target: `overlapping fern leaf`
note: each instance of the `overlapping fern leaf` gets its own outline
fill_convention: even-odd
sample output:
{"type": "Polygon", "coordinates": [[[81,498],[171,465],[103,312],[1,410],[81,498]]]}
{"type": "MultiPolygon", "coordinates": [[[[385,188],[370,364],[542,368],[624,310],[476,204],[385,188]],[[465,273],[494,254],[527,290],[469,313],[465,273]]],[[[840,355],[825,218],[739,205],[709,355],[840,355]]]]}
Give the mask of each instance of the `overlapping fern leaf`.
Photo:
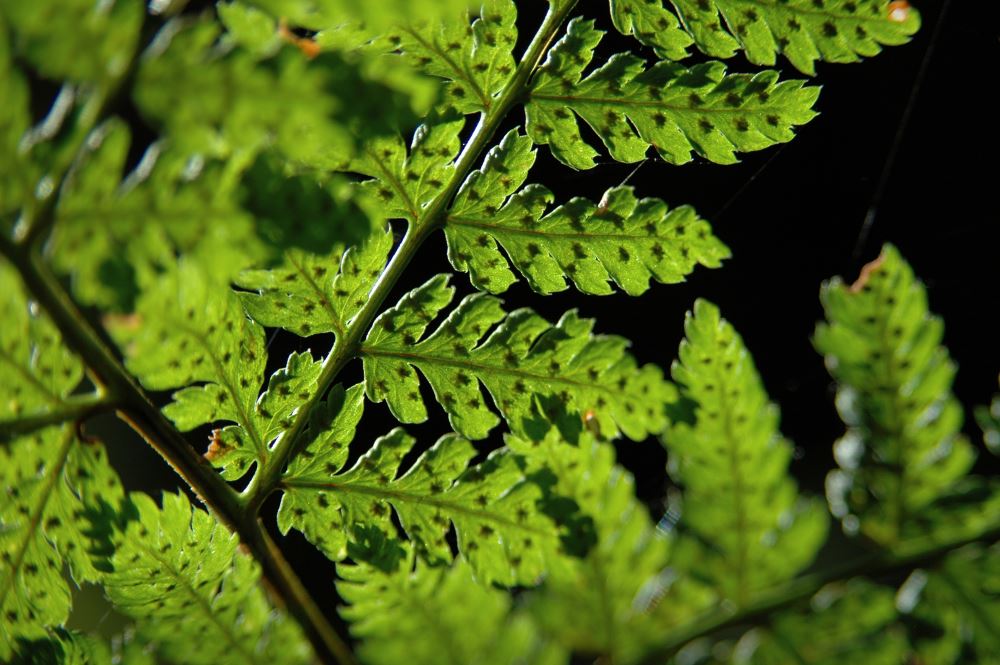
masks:
{"type": "Polygon", "coordinates": [[[305,664],[313,657],[297,625],[271,607],[258,583],[260,574],[258,564],[238,551],[238,538],[205,511],[193,507],[183,494],[164,494],[161,508],[146,494],[132,494],[136,512],[110,562],[111,569],[103,579],[106,592],[118,610],[138,620],[143,637],[156,645],[157,652],[174,662],[201,663],[305,664]]]}
{"type": "Polygon", "coordinates": [[[722,597],[740,605],[746,604],[756,592],[790,576],[809,563],[823,542],[826,532],[826,512],[818,502],[801,499],[787,470],[793,447],[779,434],[777,408],[770,403],[748,351],[733,326],[720,317],[718,307],[699,299],[685,322],[686,337],[671,371],[683,398],[690,401],[691,415],[673,422],[662,438],[668,450],[671,475],[684,489],[680,525],[689,537],[680,539],[673,562],[685,571],[710,580],[722,597]]]}
{"type": "Polygon", "coordinates": [[[814,344],[825,355],[827,367],[838,383],[837,407],[849,431],[834,447],[840,470],[829,476],[828,493],[833,513],[878,542],[891,543],[907,535],[923,534],[952,526],[946,517],[936,524],[928,524],[927,518],[938,513],[927,508],[951,492],[968,471],[975,455],[972,446],[961,432],[963,411],[950,389],[956,368],[942,344],[943,321],[929,312],[926,291],[896,248],[887,245],[877,259],[865,267],[857,281],[849,286],[836,278],[823,287],[822,300],[828,321],[817,328],[814,344]]]}
{"type": "Polygon", "coordinates": [[[375,402],[385,401],[400,422],[421,422],[427,418],[417,370],[426,378],[456,431],[471,439],[484,438],[500,419],[486,404],[479,384],[485,386],[495,406],[514,431],[526,431],[539,416],[533,395],[557,396],[569,410],[591,411],[609,437],[620,431],[635,440],[662,429],[666,422],[665,405],[675,392],[653,365],[641,366],[624,350],[628,343],[623,338],[591,335],[593,323],[569,312],[554,326],[526,308],[507,315],[497,299],[479,293],[466,297],[433,332],[425,336],[431,321],[450,304],[455,292],[446,275],[438,275],[410,293],[378,318],[360,350],[364,362],[366,393],[375,402]]]}
{"type": "Polygon", "coordinates": [[[346,558],[358,531],[379,530],[383,536],[396,537],[393,514],[412,543],[412,549],[425,560],[438,563],[450,561],[453,555],[445,536],[454,528],[458,547],[471,572],[483,583],[533,584],[546,568],[548,558],[555,549],[559,529],[538,510],[539,489],[527,481],[515,458],[504,450],[496,452],[481,463],[469,466],[476,452],[469,442],[456,435],[444,436],[405,470],[400,469],[403,460],[415,445],[415,439],[399,428],[377,440],[349,471],[342,469],[348,457],[348,446],[364,405],[361,385],[333,391],[324,410],[329,415],[313,429],[320,435],[289,467],[281,481],[283,496],[277,519],[281,529],[297,528],[334,560],[346,558]]]}

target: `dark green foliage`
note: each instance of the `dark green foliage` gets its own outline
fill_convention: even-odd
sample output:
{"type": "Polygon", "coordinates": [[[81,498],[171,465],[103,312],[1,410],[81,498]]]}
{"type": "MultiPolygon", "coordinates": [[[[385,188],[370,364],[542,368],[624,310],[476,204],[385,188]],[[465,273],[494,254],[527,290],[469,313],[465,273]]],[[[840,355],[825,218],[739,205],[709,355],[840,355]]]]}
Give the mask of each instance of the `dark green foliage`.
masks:
{"type": "MultiPolygon", "coordinates": [[[[0,661],[17,663],[941,663],[996,662],[1000,493],[996,481],[970,474],[977,444],[964,439],[963,410],[950,391],[955,372],[922,285],[890,245],[852,287],[835,280],[822,288],[826,318],[813,339],[838,386],[838,405],[848,431],[834,449],[840,468],[829,477],[829,506],[846,535],[831,535],[823,502],[798,490],[772,403],[743,340],[715,306],[698,299],[686,321],[684,342],[666,380],[662,368],[633,358],[628,341],[570,310],[555,322],[497,299],[521,276],[535,293],[547,295],[570,288],[625,298],[717,268],[731,252],[691,207],[624,186],[558,201],[544,183],[533,183],[537,144],[573,169],[593,169],[600,154],[590,130],[613,160],[720,163],[793,139],[794,129],[812,119],[819,86],[781,79],[776,71],[728,73],[727,65],[693,58],[695,50],[726,59],[740,50],[751,63],[775,65],[779,54],[811,74],[817,59],[838,63],[906,41],[920,23],[916,10],[882,0],[609,0],[610,18],[579,15],[572,0],[551,0],[542,25],[533,27],[512,0],[36,0],[0,4],[0,661]],[[116,413],[171,464],[206,508],[182,494],[126,493],[94,432],[116,432],[95,416],[116,413]],[[475,291],[456,302],[448,274],[392,299],[401,278],[430,236],[443,232],[456,271],[467,272],[475,291]],[[649,436],[668,451],[662,494],[644,504],[623,461],[649,436]],[[333,563],[337,579],[312,572],[300,581],[267,527],[299,532],[333,563]],[[106,639],[79,629],[92,584],[127,627],[126,636],[106,639]],[[431,392],[454,430],[433,442],[373,417],[420,424],[431,392]],[[596,20],[605,20],[641,45],[603,60],[596,20]],[[311,596],[336,596],[349,637],[339,637],[311,596]]],[[[129,440],[109,449],[127,487],[133,482],[129,440]]],[[[997,405],[978,414],[989,447],[997,443],[997,405]]],[[[656,312],[657,330],[680,323],[669,312],[656,312]]]]}

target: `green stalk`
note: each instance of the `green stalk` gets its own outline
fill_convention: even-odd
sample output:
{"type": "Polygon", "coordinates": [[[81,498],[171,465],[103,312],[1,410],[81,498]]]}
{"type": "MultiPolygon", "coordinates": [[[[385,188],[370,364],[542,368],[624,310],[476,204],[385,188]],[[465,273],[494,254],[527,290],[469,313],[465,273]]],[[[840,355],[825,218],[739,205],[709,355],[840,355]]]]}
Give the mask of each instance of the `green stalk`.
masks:
{"type": "Polygon", "coordinates": [[[520,102],[532,77],[565,19],[576,4],[576,0],[567,0],[561,3],[550,4],[549,11],[528,47],[513,76],[493,105],[481,115],[473,134],[456,161],[453,175],[427,208],[421,221],[410,225],[402,241],[372,289],[364,306],[349,324],[346,333],[338,336],[330,353],[324,361],[316,390],[298,411],[292,424],[281,437],[263,468],[255,475],[241,496],[253,515],[279,484],[284,468],[299,450],[303,433],[311,413],[349,361],[357,356],[363,339],[382,307],[387,297],[426,238],[445,223],[447,210],[459,188],[482,157],[500,125],[514,106],[520,102]]]}

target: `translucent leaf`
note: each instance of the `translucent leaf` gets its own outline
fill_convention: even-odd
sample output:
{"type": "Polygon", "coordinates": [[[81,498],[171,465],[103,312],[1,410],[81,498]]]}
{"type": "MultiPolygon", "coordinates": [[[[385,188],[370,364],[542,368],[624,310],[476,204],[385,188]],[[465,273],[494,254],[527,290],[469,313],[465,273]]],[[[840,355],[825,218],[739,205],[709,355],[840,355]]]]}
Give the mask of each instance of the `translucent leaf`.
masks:
{"type": "Polygon", "coordinates": [[[778,53],[784,54],[796,68],[805,73],[815,74],[815,60],[834,62],[855,62],[862,56],[873,56],[880,52],[882,45],[904,44],[919,29],[920,19],[917,11],[905,3],[891,3],[886,0],[714,0],[671,0],[699,48],[709,55],[728,58],[741,48],[749,61],[756,64],[774,65],[778,53]]]}
{"type": "Polygon", "coordinates": [[[3,217],[17,210],[22,203],[31,197],[34,186],[32,168],[19,149],[20,143],[31,122],[30,107],[30,93],[27,81],[13,62],[4,10],[0,9],[0,99],[4,100],[0,107],[0,232],[8,232],[3,217]]]}
{"type": "Polygon", "coordinates": [[[733,327],[720,317],[718,307],[699,299],[685,321],[685,337],[671,371],[684,399],[693,403],[693,422],[674,422],[662,437],[668,450],[671,475],[684,489],[680,521],[689,537],[680,539],[674,563],[688,574],[711,580],[722,596],[742,607],[753,597],[753,593],[790,577],[810,562],[827,536],[826,513],[818,502],[801,500],[788,470],[793,448],[778,430],[779,411],[769,400],[749,353],[733,327]]]}
{"type": "MultiPolygon", "coordinates": [[[[450,561],[451,551],[445,537],[454,525],[459,549],[478,579],[485,583],[532,584],[545,569],[546,551],[553,549],[558,530],[537,509],[538,487],[524,482],[524,476],[513,457],[500,451],[474,467],[468,465],[477,452],[469,442],[453,434],[442,438],[401,474],[402,459],[412,450],[415,440],[399,428],[381,438],[350,470],[342,471],[350,435],[310,445],[305,454],[292,462],[282,481],[284,494],[277,519],[283,532],[293,527],[302,531],[334,561],[346,557],[352,532],[362,526],[375,526],[386,533],[393,534],[390,505],[418,553],[431,562],[450,561]]],[[[353,427],[360,415],[363,396],[359,385],[348,391],[341,414],[333,420],[353,427]]]]}
{"type": "Polygon", "coordinates": [[[569,410],[592,411],[603,432],[612,437],[620,431],[637,441],[663,429],[666,423],[664,404],[674,396],[673,386],[663,380],[661,371],[651,364],[640,368],[626,351],[627,341],[619,337],[591,335],[593,322],[568,312],[554,326],[526,308],[506,314],[497,299],[480,293],[466,297],[431,334],[425,336],[429,323],[451,303],[454,293],[446,275],[438,275],[408,294],[377,319],[361,348],[367,396],[375,402],[387,401],[392,414],[403,423],[422,422],[427,416],[416,369],[426,378],[456,431],[471,439],[483,439],[500,420],[484,401],[479,383],[486,387],[494,403],[514,432],[522,432],[539,419],[533,405],[533,395],[556,396],[569,410]]]}
{"type": "Polygon", "coordinates": [[[389,227],[374,231],[364,243],[346,249],[339,242],[329,254],[318,254],[303,250],[289,250],[278,267],[272,269],[244,271],[237,279],[238,286],[258,292],[239,294],[244,306],[252,318],[267,327],[280,327],[301,336],[330,332],[343,336],[348,324],[368,300],[368,295],[384,268],[393,244],[393,235],[389,227]]]}
{"type": "Polygon", "coordinates": [[[536,157],[531,140],[513,130],[488,154],[482,170],[474,171],[458,193],[444,223],[450,259],[456,269],[469,272],[474,286],[497,294],[507,289],[516,279],[509,265],[525,276],[533,290],[545,294],[567,289],[567,277],[582,292],[597,294],[612,293],[609,280],[633,296],[648,290],[650,278],[662,283],[680,282],[698,265],[717,267],[730,253],[689,206],[671,209],[660,199],[636,199],[630,186],[609,188],[599,204],[577,197],[545,214],[553,195],[543,186],[532,185],[519,189],[536,157]]]}
{"type": "Polygon", "coordinates": [[[275,146],[289,161],[325,171],[342,167],[353,152],[361,133],[378,133],[412,119],[408,102],[386,86],[366,80],[357,66],[330,52],[312,59],[291,45],[265,61],[243,49],[216,49],[221,27],[213,20],[200,20],[184,24],[168,23],[161,32],[149,57],[144,58],[134,86],[134,99],[145,116],[160,126],[178,149],[210,156],[250,158],[262,148],[275,146]]]}
{"type": "Polygon", "coordinates": [[[879,542],[895,542],[921,512],[966,473],[973,461],[973,448],[961,434],[962,408],[950,391],[956,368],[942,344],[943,322],[928,312],[926,291],[895,248],[887,245],[877,259],[866,266],[853,286],[836,279],[823,286],[821,298],[828,322],[818,326],[813,344],[825,357],[827,367],[838,384],[837,407],[849,431],[835,446],[835,456],[841,468],[829,477],[827,485],[832,512],[853,526],[859,518],[862,531],[879,542]]]}
{"type": "Polygon", "coordinates": [[[106,83],[123,75],[129,64],[137,44],[144,13],[144,3],[125,1],[95,3],[90,0],[34,0],[30,2],[3,2],[0,12],[18,37],[16,42],[19,53],[45,78],[57,80],[67,79],[78,82],[106,83]]]}
{"type": "Polygon", "coordinates": [[[1000,615],[1000,549],[995,545],[988,547],[975,545],[961,549],[947,556],[942,564],[930,570],[914,572],[901,589],[900,594],[908,587],[913,588],[915,606],[908,622],[917,656],[925,662],[937,665],[957,665],[970,662],[989,664],[996,663],[1000,648],[1000,626],[997,619],[1000,615]]]}
{"type": "Polygon", "coordinates": [[[484,0],[477,16],[471,23],[464,13],[449,18],[406,24],[388,34],[388,42],[419,70],[446,81],[443,97],[447,105],[464,114],[488,110],[497,95],[513,76],[515,65],[512,51],[518,36],[515,21],[517,13],[513,0],[484,0]]]}
{"type": "Polygon", "coordinates": [[[752,632],[756,645],[751,662],[763,665],[785,665],[789,663],[808,665],[839,665],[843,663],[860,662],[873,665],[897,665],[908,661],[909,650],[905,633],[896,622],[897,615],[892,590],[856,579],[845,584],[828,586],[815,595],[808,610],[780,612],[771,624],[752,632]]]}
{"type": "Polygon", "coordinates": [[[753,75],[727,74],[723,63],[711,62],[687,68],[664,60],[648,68],[643,60],[628,53],[615,54],[602,66],[583,77],[603,33],[593,28],[593,21],[572,20],[566,35],[552,48],[532,84],[526,109],[528,134],[537,144],[548,144],[556,159],[576,169],[592,169],[597,152],[583,138],[575,116],[583,120],[600,138],[613,159],[623,162],[638,162],[646,157],[650,145],[667,162],[679,164],[689,161],[693,152],[715,163],[736,163],[735,152],[760,150],[792,139],[793,127],[806,123],[817,115],[811,109],[818,95],[818,88],[804,86],[802,81],[779,81],[778,72],[767,70],[753,75]]]}
{"type": "Polygon", "coordinates": [[[516,437],[508,437],[508,446],[526,457],[528,470],[536,477],[553,479],[549,488],[551,507],[570,500],[578,509],[576,530],[594,540],[592,546],[575,558],[565,557],[553,566],[542,587],[528,595],[527,605],[533,617],[562,644],[582,653],[604,654],[616,663],[634,663],[661,629],[652,616],[658,601],[651,595],[668,561],[668,541],[655,527],[645,509],[635,497],[632,476],[615,464],[613,447],[597,442],[588,431],[580,432],[576,445],[565,441],[555,427],[544,438],[537,441],[516,437]]]}
{"type": "Polygon", "coordinates": [[[4,321],[0,329],[0,384],[4,385],[0,404],[0,439],[5,432],[5,426],[14,425],[22,419],[60,413],[87,396],[75,397],[71,396],[83,378],[83,366],[79,359],[63,346],[60,334],[48,318],[41,314],[37,305],[30,302],[22,287],[20,278],[12,266],[3,261],[0,265],[0,281],[4,286],[0,293],[0,320],[4,321]]]}
{"type": "Polygon", "coordinates": [[[19,646],[19,652],[9,665],[33,665],[43,663],[47,665],[110,665],[114,662],[126,665],[146,665],[146,663],[133,658],[122,658],[120,654],[114,654],[118,658],[113,661],[112,651],[105,642],[93,636],[62,630],[50,630],[45,638],[29,641],[23,641],[19,646]]]}
{"type": "Polygon", "coordinates": [[[983,440],[989,450],[995,454],[1000,454],[1000,395],[996,395],[993,399],[989,407],[979,407],[975,413],[976,419],[983,432],[983,440]]]}
{"type": "Polygon", "coordinates": [[[266,358],[263,328],[246,318],[236,295],[223,285],[208,279],[198,267],[182,260],[171,272],[164,274],[157,286],[144,293],[139,303],[138,314],[112,322],[112,330],[125,348],[128,367],[147,388],[153,390],[182,389],[173,395],[174,401],[163,410],[183,432],[210,422],[227,421],[239,424],[216,433],[215,447],[209,451],[210,460],[225,469],[224,476],[230,479],[240,478],[253,462],[266,459],[269,442],[287,425],[284,421],[303,398],[300,394],[307,389],[318,374],[318,367],[309,354],[293,354],[285,370],[280,370],[272,377],[269,390],[280,386],[281,397],[259,397],[266,358]]]}
{"type": "Polygon", "coordinates": [[[350,21],[368,24],[375,30],[387,29],[399,23],[407,23],[417,20],[441,20],[475,4],[469,0],[382,0],[377,3],[360,3],[353,0],[247,0],[247,4],[262,8],[274,17],[285,17],[294,25],[314,30],[318,30],[350,21]]]}
{"type": "Polygon", "coordinates": [[[270,665],[311,662],[312,655],[296,624],[269,605],[259,584],[260,571],[253,559],[238,551],[239,539],[203,510],[192,508],[185,495],[164,494],[162,510],[147,494],[132,494],[138,518],[130,523],[111,562],[112,570],[104,577],[105,591],[118,610],[138,620],[140,634],[157,645],[158,655],[173,662],[216,664],[230,663],[270,665]]]}
{"type": "Polygon", "coordinates": [[[624,34],[633,36],[641,43],[652,48],[660,58],[679,60],[688,55],[688,47],[693,43],[693,39],[681,25],[676,15],[667,9],[657,0],[610,0],[611,15],[615,28],[624,34]]]}
{"type": "Polygon", "coordinates": [[[78,442],[72,424],[44,429],[0,446],[0,611],[0,657],[6,662],[15,647],[15,641],[43,638],[48,635],[48,628],[64,624],[70,612],[71,592],[62,571],[66,565],[76,583],[98,580],[101,576],[94,563],[106,554],[114,515],[123,499],[121,486],[100,445],[78,442]]]}
{"type": "Polygon", "coordinates": [[[196,155],[187,155],[153,143],[133,172],[124,173],[131,142],[129,128],[118,119],[107,122],[88,138],[88,154],[78,160],[74,175],[59,200],[51,249],[56,269],[72,278],[74,295],[83,302],[121,311],[131,311],[139,292],[157,283],[165,267],[171,265],[178,252],[223,282],[251,262],[265,256],[265,248],[257,235],[253,218],[240,208],[228,165],[196,155]]]}
{"type": "Polygon", "coordinates": [[[422,222],[425,209],[443,189],[454,172],[454,161],[461,147],[459,135],[465,120],[432,120],[416,129],[409,152],[400,136],[379,137],[366,142],[349,169],[374,178],[361,185],[380,204],[387,218],[404,219],[415,225],[422,222]]]}
{"type": "Polygon", "coordinates": [[[448,567],[431,567],[403,551],[394,567],[380,567],[367,563],[338,566],[337,592],[349,604],[341,609],[341,614],[350,624],[352,633],[361,640],[359,655],[364,662],[374,665],[393,665],[404,662],[416,665],[464,665],[475,662],[484,665],[515,665],[521,663],[544,665],[566,665],[569,656],[559,647],[542,643],[535,627],[525,616],[511,612],[511,599],[507,594],[494,588],[476,584],[469,566],[460,560],[448,567]]]}

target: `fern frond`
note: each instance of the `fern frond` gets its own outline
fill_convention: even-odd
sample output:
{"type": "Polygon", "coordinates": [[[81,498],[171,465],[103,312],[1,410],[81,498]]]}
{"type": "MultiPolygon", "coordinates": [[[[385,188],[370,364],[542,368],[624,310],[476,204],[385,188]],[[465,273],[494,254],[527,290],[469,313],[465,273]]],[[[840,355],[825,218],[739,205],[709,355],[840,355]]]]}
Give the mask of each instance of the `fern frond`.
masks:
{"type": "Polygon", "coordinates": [[[486,665],[515,665],[521,663],[544,665],[566,665],[569,655],[558,646],[542,642],[534,625],[526,616],[512,611],[511,597],[497,589],[477,584],[468,565],[460,560],[449,566],[432,567],[417,559],[408,550],[396,555],[402,559],[392,567],[380,567],[367,563],[338,566],[337,591],[348,604],[340,613],[350,623],[352,633],[361,640],[359,654],[364,662],[374,665],[395,665],[403,662],[415,665],[465,665],[475,663],[486,665]]]}
{"type": "Polygon", "coordinates": [[[292,25],[305,27],[311,30],[321,30],[349,22],[363,23],[376,30],[392,28],[398,24],[421,20],[444,20],[473,4],[470,0],[382,0],[377,3],[360,3],[353,0],[244,0],[245,4],[265,10],[273,17],[285,17],[292,25]]]}
{"type": "Polygon", "coordinates": [[[0,446],[0,618],[0,660],[9,661],[18,640],[29,640],[47,637],[47,628],[64,625],[71,607],[71,592],[63,573],[65,565],[77,583],[101,579],[95,559],[106,555],[114,515],[124,495],[115,473],[111,468],[100,445],[79,442],[72,424],[44,429],[0,446]]]}
{"type": "Polygon", "coordinates": [[[593,538],[592,546],[580,554],[581,558],[564,557],[551,570],[542,586],[527,597],[527,607],[539,624],[562,644],[582,653],[605,654],[616,663],[634,662],[654,635],[662,630],[652,619],[654,589],[668,561],[668,541],[654,526],[644,508],[636,498],[632,476],[615,464],[613,447],[600,443],[587,431],[580,432],[576,444],[568,443],[554,426],[541,441],[509,436],[507,445],[525,457],[528,472],[553,478],[550,501],[572,501],[581,513],[575,519],[587,521],[576,526],[581,535],[593,538]]]}
{"type": "Polygon", "coordinates": [[[131,140],[129,128],[119,119],[110,119],[91,134],[87,147],[59,201],[50,249],[56,270],[71,277],[74,295],[82,302],[118,311],[131,311],[138,293],[156,282],[178,252],[225,283],[240,269],[267,255],[253,218],[238,205],[229,165],[179,152],[154,143],[134,171],[125,173],[131,140]]]}
{"type": "Polygon", "coordinates": [[[729,58],[742,49],[750,62],[763,65],[774,65],[777,53],[783,54],[799,71],[814,75],[816,60],[845,63],[858,61],[861,56],[873,56],[881,51],[881,46],[904,44],[919,29],[920,21],[919,13],[911,7],[891,7],[888,0],[671,0],[700,49],[711,56],[729,58]]]}
{"type": "Polygon", "coordinates": [[[818,88],[805,86],[801,80],[780,81],[776,71],[764,71],[755,75],[729,74],[722,63],[711,62],[687,68],[663,60],[648,68],[642,59],[627,53],[613,55],[606,64],[583,77],[603,33],[593,28],[593,21],[572,20],[566,35],[551,49],[532,86],[526,109],[528,134],[537,144],[548,144],[555,158],[577,170],[593,168],[598,153],[583,138],[575,116],[587,123],[601,139],[611,156],[622,163],[644,160],[651,145],[663,159],[676,165],[690,161],[692,152],[718,163],[736,163],[735,152],[760,150],[792,139],[794,127],[807,122],[817,115],[811,109],[818,95],[818,88]]]}
{"type": "Polygon", "coordinates": [[[127,366],[146,387],[153,390],[180,389],[163,411],[183,431],[222,420],[238,424],[219,431],[207,457],[224,469],[223,476],[230,480],[242,477],[253,463],[266,459],[271,441],[288,425],[287,418],[306,395],[320,370],[309,353],[291,355],[286,368],[272,375],[268,393],[260,397],[266,358],[263,329],[245,316],[235,294],[205,276],[199,266],[183,260],[140,298],[137,315],[112,322],[112,331],[126,350],[127,366]]]}
{"type": "Polygon", "coordinates": [[[393,235],[389,227],[373,231],[364,243],[347,247],[338,243],[330,254],[319,254],[303,250],[288,250],[281,265],[271,269],[243,271],[236,279],[237,285],[257,293],[241,293],[240,297],[248,314],[261,325],[283,328],[303,337],[328,332],[343,336],[349,323],[367,301],[368,293],[383,270],[393,244],[393,235]]]}
{"type": "Polygon", "coordinates": [[[828,586],[814,596],[809,611],[788,611],[778,614],[770,625],[755,630],[752,662],[762,665],[785,665],[792,662],[807,665],[839,665],[843,663],[860,662],[873,665],[897,665],[908,661],[909,647],[905,632],[898,623],[894,595],[891,589],[855,579],[844,584],[828,586]]]}
{"type": "Polygon", "coordinates": [[[51,631],[47,638],[20,642],[19,652],[8,665],[34,665],[38,664],[53,665],[111,665],[112,663],[126,665],[154,665],[151,658],[143,659],[139,653],[131,649],[127,654],[113,653],[107,643],[95,636],[60,629],[51,631]]]}
{"type": "Polygon", "coordinates": [[[660,58],[680,61],[688,55],[688,47],[694,43],[692,37],[684,30],[675,14],[665,8],[658,1],[638,0],[610,0],[611,17],[615,28],[623,34],[632,35],[641,43],[652,48],[660,58]]]}
{"type": "Polygon", "coordinates": [[[664,435],[672,476],[683,486],[682,524],[696,537],[680,539],[674,565],[711,581],[722,596],[739,605],[745,605],[756,591],[790,577],[811,561],[826,536],[826,514],[819,502],[800,500],[788,469],[793,447],[778,432],[778,410],[769,400],[751,357],[739,335],[712,304],[699,299],[685,321],[685,337],[671,371],[683,397],[693,403],[693,422],[674,422],[664,435]]]}
{"type": "MultiPolygon", "coordinates": [[[[546,567],[546,554],[555,549],[558,529],[537,510],[538,487],[527,483],[513,456],[497,452],[479,465],[468,467],[476,452],[469,442],[455,435],[443,437],[401,474],[401,463],[416,441],[399,428],[378,440],[351,470],[341,471],[346,458],[348,436],[336,442],[317,442],[291,463],[280,484],[284,493],[277,520],[283,532],[293,527],[301,531],[334,561],[346,557],[351,533],[363,526],[375,526],[387,534],[394,534],[390,505],[417,552],[431,562],[451,561],[452,555],[445,536],[454,525],[460,551],[482,583],[533,584],[546,567]]],[[[333,428],[352,428],[359,418],[364,398],[359,385],[347,391],[340,413],[333,418],[333,428]]]]}
{"type": "Polygon", "coordinates": [[[444,102],[460,113],[467,114],[489,110],[494,98],[506,85],[514,73],[515,64],[512,52],[517,38],[516,20],[517,12],[513,0],[484,0],[474,21],[459,13],[455,17],[406,25],[390,32],[386,38],[417,69],[446,82],[443,95],[444,102]]]}
{"type": "Polygon", "coordinates": [[[651,277],[662,284],[682,281],[696,266],[717,267],[730,252],[711,232],[711,227],[688,206],[670,210],[661,199],[637,199],[630,187],[609,188],[599,204],[577,197],[545,214],[553,194],[538,184],[519,189],[536,157],[530,139],[513,130],[487,156],[482,169],[473,172],[458,193],[444,221],[450,261],[457,270],[469,272],[474,286],[497,294],[507,289],[515,280],[510,264],[523,274],[535,291],[545,294],[567,289],[567,277],[582,292],[596,294],[612,293],[609,280],[633,296],[647,291],[651,277]]]}
{"type": "Polygon", "coordinates": [[[467,296],[432,334],[424,336],[430,322],[453,301],[454,291],[445,275],[438,275],[408,294],[377,319],[362,346],[366,393],[373,402],[386,401],[394,416],[404,423],[422,422],[428,416],[420,391],[418,369],[432,386],[436,398],[448,414],[454,430],[473,440],[484,438],[500,420],[484,402],[479,383],[486,387],[501,414],[515,433],[527,429],[538,416],[533,407],[533,394],[557,396],[569,410],[592,410],[604,433],[611,437],[621,431],[637,441],[663,429],[666,423],[664,404],[674,396],[674,390],[654,365],[639,367],[626,351],[627,341],[619,337],[591,335],[593,322],[568,312],[553,326],[526,308],[506,315],[497,299],[483,294],[467,296]]]}
{"type": "Polygon", "coordinates": [[[121,74],[122,67],[130,60],[139,40],[145,7],[139,3],[118,3],[103,9],[95,7],[89,0],[42,0],[29,3],[4,3],[0,10],[0,14],[17,38],[17,50],[41,76],[54,81],[88,82],[100,88],[121,74]]]}
{"type": "MultiPolygon", "coordinates": [[[[0,106],[0,219],[16,212],[23,204],[31,199],[37,176],[36,169],[19,148],[23,137],[30,127],[32,120],[30,109],[30,90],[25,76],[14,63],[4,11],[0,9],[0,98],[5,101],[0,106]]],[[[0,220],[0,232],[8,233],[8,223],[0,220]]]]}
{"type": "Polygon", "coordinates": [[[381,206],[388,219],[404,219],[417,226],[424,220],[424,209],[443,189],[454,171],[454,161],[461,147],[459,134],[464,124],[464,119],[433,119],[420,126],[414,134],[409,151],[400,136],[379,137],[366,142],[349,168],[353,171],[372,177],[361,185],[381,206]]]}
{"type": "Polygon", "coordinates": [[[140,634],[158,645],[160,655],[174,662],[215,664],[230,663],[267,665],[310,662],[311,652],[295,623],[270,607],[259,585],[260,571],[253,559],[238,552],[238,538],[203,510],[192,507],[185,495],[164,494],[162,509],[146,494],[131,495],[138,518],[129,524],[111,561],[112,570],[104,576],[105,590],[118,610],[138,620],[140,634]]]}
{"type": "Polygon", "coordinates": [[[0,329],[0,379],[4,387],[4,397],[0,402],[0,439],[20,421],[72,412],[74,405],[93,398],[85,395],[73,396],[83,377],[83,366],[80,360],[63,345],[58,331],[49,319],[40,313],[36,305],[31,305],[13,267],[5,263],[0,263],[0,281],[5,285],[0,294],[0,320],[4,321],[0,329]]]}
{"type": "Polygon", "coordinates": [[[927,506],[947,492],[970,468],[975,452],[961,433],[963,410],[950,391],[956,368],[942,344],[943,321],[929,313],[926,292],[898,251],[888,244],[875,261],[867,265],[852,286],[836,278],[822,288],[821,298],[828,322],[818,325],[813,343],[826,359],[827,368],[838,383],[838,410],[849,431],[835,446],[835,455],[841,468],[828,479],[828,495],[833,513],[852,524],[859,519],[862,531],[879,542],[895,542],[927,506]]]}
{"type": "Polygon", "coordinates": [[[971,546],[952,553],[939,565],[929,570],[914,572],[902,588],[912,588],[912,640],[916,655],[925,662],[946,665],[958,665],[969,662],[984,663],[996,663],[1000,647],[1000,547],[995,544],[991,547],[971,546]]]}

